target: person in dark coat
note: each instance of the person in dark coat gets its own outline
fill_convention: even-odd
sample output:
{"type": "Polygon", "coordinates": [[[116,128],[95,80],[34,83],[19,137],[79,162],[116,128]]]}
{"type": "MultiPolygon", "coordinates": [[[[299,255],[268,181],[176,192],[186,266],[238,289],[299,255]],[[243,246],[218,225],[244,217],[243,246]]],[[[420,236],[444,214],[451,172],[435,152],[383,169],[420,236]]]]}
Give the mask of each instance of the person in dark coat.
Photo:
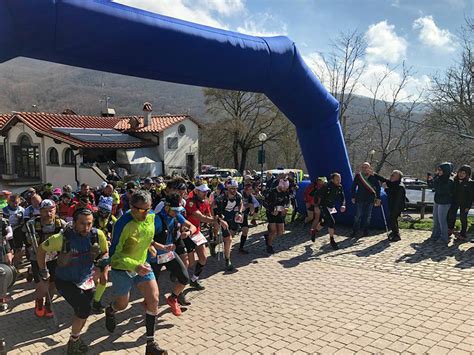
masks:
{"type": "Polygon", "coordinates": [[[446,162],[439,165],[436,174],[433,179],[433,187],[435,194],[434,198],[433,219],[433,228],[431,238],[434,241],[440,241],[445,245],[449,244],[448,224],[448,212],[453,201],[453,195],[454,183],[451,177],[453,167],[451,163],[446,162]]]}
{"type": "Polygon", "coordinates": [[[351,235],[352,238],[357,238],[359,230],[362,226],[363,230],[363,236],[368,236],[368,230],[370,226],[373,206],[380,206],[380,183],[373,175],[371,166],[367,161],[361,165],[361,172],[355,175],[351,190],[352,198],[352,203],[355,204],[356,210],[353,227],[353,231],[351,235]]]}
{"type": "Polygon", "coordinates": [[[461,231],[456,237],[461,240],[466,240],[467,224],[467,219],[468,213],[473,204],[474,194],[474,182],[470,179],[472,171],[471,167],[468,165],[462,165],[459,169],[453,183],[453,199],[448,214],[448,234],[450,235],[453,233],[458,211],[460,211],[461,231]]]}
{"type": "Polygon", "coordinates": [[[399,241],[401,240],[399,230],[398,219],[405,208],[406,196],[406,192],[404,184],[402,183],[403,173],[398,170],[394,170],[391,175],[389,179],[383,177],[377,174],[374,174],[374,178],[375,177],[384,184],[385,191],[387,195],[388,199],[389,217],[389,224],[391,231],[389,236],[389,240],[393,242],[399,241]]]}

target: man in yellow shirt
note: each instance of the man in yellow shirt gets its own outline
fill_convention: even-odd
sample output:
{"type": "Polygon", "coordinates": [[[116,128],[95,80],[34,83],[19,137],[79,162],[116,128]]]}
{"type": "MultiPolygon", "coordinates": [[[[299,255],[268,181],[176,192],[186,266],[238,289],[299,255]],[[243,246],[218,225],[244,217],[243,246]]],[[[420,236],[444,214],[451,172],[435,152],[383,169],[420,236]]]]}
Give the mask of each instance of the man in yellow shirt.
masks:
{"type": "Polygon", "coordinates": [[[71,334],[67,350],[67,355],[74,355],[85,354],[88,350],[88,346],[84,344],[79,337],[82,330],[91,311],[91,303],[94,293],[94,283],[93,279],[94,263],[107,256],[108,250],[107,239],[102,231],[93,228],[93,214],[91,210],[85,208],[76,210],[73,216],[73,226],[68,226],[60,233],[52,235],[37,248],[37,260],[40,277],[45,285],[43,286],[46,290],[50,275],[46,265],[46,253],[59,252],[56,270],[55,281],[58,292],[72,307],[74,311],[71,334]]]}

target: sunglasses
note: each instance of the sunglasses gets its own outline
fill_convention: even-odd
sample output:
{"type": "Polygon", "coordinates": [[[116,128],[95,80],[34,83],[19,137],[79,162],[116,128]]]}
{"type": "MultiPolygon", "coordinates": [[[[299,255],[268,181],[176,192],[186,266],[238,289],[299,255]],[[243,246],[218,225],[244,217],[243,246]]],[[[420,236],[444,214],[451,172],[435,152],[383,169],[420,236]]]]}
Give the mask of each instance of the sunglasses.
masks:
{"type": "Polygon", "coordinates": [[[152,209],[150,208],[144,209],[136,207],[137,206],[131,205],[131,207],[132,207],[138,211],[138,212],[143,213],[147,213],[152,209]]]}

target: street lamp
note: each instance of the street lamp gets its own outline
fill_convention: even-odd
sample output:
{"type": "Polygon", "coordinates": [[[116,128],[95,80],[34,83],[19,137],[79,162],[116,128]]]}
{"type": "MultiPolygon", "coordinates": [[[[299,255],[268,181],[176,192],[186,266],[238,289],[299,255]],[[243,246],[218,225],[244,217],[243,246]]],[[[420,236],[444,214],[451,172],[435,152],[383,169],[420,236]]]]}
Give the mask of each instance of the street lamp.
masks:
{"type": "Polygon", "coordinates": [[[265,157],[264,144],[267,139],[267,135],[263,132],[259,134],[258,138],[261,143],[260,152],[259,150],[258,157],[258,162],[261,166],[261,189],[263,189],[263,165],[265,162],[265,157]]]}

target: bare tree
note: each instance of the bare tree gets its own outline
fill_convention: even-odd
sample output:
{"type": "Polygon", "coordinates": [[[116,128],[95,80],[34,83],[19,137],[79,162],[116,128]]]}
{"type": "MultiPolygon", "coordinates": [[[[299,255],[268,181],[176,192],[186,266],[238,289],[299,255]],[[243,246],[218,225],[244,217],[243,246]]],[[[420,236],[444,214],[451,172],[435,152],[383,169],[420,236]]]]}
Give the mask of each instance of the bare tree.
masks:
{"type": "Polygon", "coordinates": [[[274,124],[283,118],[281,112],[262,94],[239,91],[235,91],[214,89],[204,89],[205,99],[208,112],[216,117],[217,121],[211,124],[209,132],[212,136],[212,142],[211,147],[214,149],[224,145],[230,147],[231,159],[235,168],[242,172],[246,168],[248,155],[251,150],[261,146],[258,138],[259,134],[263,132],[267,134],[267,141],[273,141],[284,131],[284,127],[280,124],[274,124]]]}
{"type": "Polygon", "coordinates": [[[372,94],[369,118],[373,133],[366,142],[367,152],[372,149],[372,154],[367,153],[367,157],[371,155],[377,157],[375,164],[375,171],[380,172],[385,165],[396,166],[392,159],[402,157],[406,162],[409,158],[409,152],[417,148],[424,143],[420,140],[416,140],[419,136],[421,122],[415,114],[416,110],[420,104],[421,92],[416,96],[408,94],[404,92],[411,76],[412,76],[411,69],[406,67],[404,62],[401,69],[400,79],[398,83],[392,85],[388,85],[388,81],[393,73],[397,68],[389,68],[376,79],[376,85],[372,88],[366,87],[372,94]]]}
{"type": "Polygon", "coordinates": [[[363,35],[356,30],[345,33],[340,33],[337,38],[332,41],[332,51],[326,55],[321,53],[322,62],[315,61],[316,73],[331,93],[339,102],[340,106],[339,117],[345,135],[346,131],[346,112],[354,97],[354,93],[359,85],[359,80],[365,69],[365,63],[363,60],[366,48],[366,43],[363,35]]]}
{"type": "Polygon", "coordinates": [[[466,19],[466,24],[462,27],[459,35],[461,46],[461,55],[454,65],[448,68],[445,72],[433,76],[430,92],[430,112],[427,116],[428,127],[427,138],[432,142],[437,142],[430,145],[430,157],[434,159],[450,160],[457,164],[469,162],[474,162],[474,104],[474,19],[466,19]]]}

